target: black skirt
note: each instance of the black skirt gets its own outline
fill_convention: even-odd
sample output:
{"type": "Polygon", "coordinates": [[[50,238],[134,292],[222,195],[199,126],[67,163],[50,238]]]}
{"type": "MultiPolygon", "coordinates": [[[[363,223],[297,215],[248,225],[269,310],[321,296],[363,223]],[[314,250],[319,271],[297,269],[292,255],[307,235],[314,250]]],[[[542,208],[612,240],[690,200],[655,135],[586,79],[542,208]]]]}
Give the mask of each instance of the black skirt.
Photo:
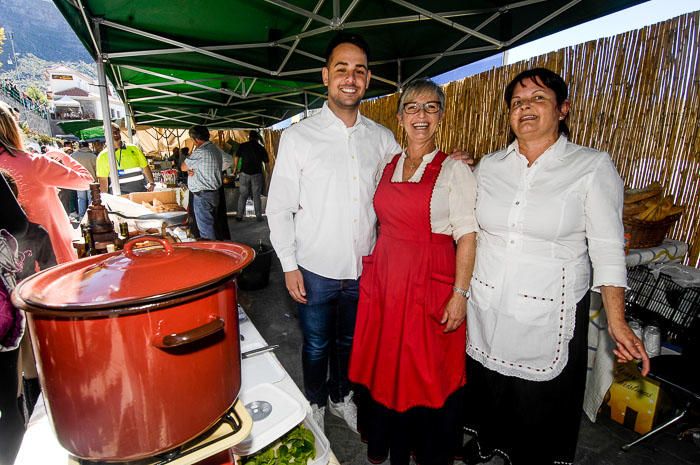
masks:
{"type": "Polygon", "coordinates": [[[569,355],[567,364],[560,375],[549,381],[532,381],[501,374],[487,368],[467,356],[467,380],[465,403],[465,430],[475,437],[468,443],[464,454],[469,463],[479,463],[499,454],[509,465],[548,464],[573,464],[581,417],[587,369],[587,340],[590,298],[588,292],[577,305],[574,335],[568,344],[569,355]]]}
{"type": "Polygon", "coordinates": [[[368,449],[367,455],[370,462],[375,464],[382,463],[389,457],[391,465],[408,465],[412,455],[415,459],[416,465],[444,465],[451,464],[457,453],[461,453],[462,434],[462,419],[464,388],[459,389],[448,397],[442,408],[436,409],[424,407],[415,407],[403,412],[392,410],[372,399],[368,389],[363,386],[355,386],[355,400],[358,406],[358,427],[362,440],[367,443],[368,449]]]}

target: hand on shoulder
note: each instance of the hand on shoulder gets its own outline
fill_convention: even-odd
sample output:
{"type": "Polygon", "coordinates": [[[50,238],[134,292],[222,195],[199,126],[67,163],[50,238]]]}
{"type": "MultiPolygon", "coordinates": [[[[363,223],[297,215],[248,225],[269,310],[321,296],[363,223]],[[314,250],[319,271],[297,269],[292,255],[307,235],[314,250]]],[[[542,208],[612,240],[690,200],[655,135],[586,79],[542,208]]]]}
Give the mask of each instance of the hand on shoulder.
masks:
{"type": "Polygon", "coordinates": [[[473,155],[467,152],[461,148],[456,148],[458,149],[453,149],[449,155],[452,159],[461,161],[469,166],[473,170],[476,166],[476,161],[473,155]]]}

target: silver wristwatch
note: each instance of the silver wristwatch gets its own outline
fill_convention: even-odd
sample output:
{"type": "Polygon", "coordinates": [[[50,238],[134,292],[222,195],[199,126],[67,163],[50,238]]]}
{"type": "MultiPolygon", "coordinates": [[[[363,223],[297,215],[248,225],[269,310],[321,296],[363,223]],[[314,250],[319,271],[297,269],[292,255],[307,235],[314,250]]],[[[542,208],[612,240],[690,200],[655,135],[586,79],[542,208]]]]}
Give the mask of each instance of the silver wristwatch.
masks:
{"type": "Polygon", "coordinates": [[[454,286],[453,287],[453,291],[458,294],[462,296],[466,299],[470,299],[471,293],[470,289],[465,289],[454,286]]]}

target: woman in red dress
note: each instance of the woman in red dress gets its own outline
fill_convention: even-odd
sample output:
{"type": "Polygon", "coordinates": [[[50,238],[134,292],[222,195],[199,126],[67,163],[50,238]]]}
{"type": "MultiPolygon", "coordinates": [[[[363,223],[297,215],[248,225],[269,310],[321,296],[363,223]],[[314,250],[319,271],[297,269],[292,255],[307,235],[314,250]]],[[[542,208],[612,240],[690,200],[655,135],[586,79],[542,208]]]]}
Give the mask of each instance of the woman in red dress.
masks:
{"type": "Polygon", "coordinates": [[[435,134],[444,114],[444,92],[431,80],[417,80],[409,84],[401,94],[397,117],[408,138],[408,148],[388,161],[381,175],[374,199],[379,225],[378,239],[372,254],[364,258],[357,317],[349,374],[351,380],[360,385],[358,427],[368,446],[368,459],[374,463],[383,462],[389,455],[392,465],[408,464],[412,453],[420,465],[449,464],[461,437],[459,417],[462,388],[465,384],[466,308],[475,253],[475,180],[468,166],[450,158],[436,147],[435,134]]]}

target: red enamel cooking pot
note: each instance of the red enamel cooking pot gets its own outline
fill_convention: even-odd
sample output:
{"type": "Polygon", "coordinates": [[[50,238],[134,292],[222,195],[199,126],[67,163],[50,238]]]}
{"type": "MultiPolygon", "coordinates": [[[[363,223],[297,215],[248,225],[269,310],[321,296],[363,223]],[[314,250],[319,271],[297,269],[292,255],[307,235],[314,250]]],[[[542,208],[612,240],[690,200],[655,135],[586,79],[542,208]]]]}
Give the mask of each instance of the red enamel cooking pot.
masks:
{"type": "Polygon", "coordinates": [[[166,452],[194,438],[208,429],[234,404],[240,388],[240,351],[235,276],[255,258],[253,250],[241,244],[218,242],[195,242],[174,246],[159,238],[146,238],[159,243],[159,247],[135,248],[145,238],[129,241],[122,251],[63,264],[36,274],[18,285],[12,296],[14,304],[28,312],[28,321],[48,413],[60,444],[73,455],[87,460],[114,461],[137,460],[166,452]]]}

